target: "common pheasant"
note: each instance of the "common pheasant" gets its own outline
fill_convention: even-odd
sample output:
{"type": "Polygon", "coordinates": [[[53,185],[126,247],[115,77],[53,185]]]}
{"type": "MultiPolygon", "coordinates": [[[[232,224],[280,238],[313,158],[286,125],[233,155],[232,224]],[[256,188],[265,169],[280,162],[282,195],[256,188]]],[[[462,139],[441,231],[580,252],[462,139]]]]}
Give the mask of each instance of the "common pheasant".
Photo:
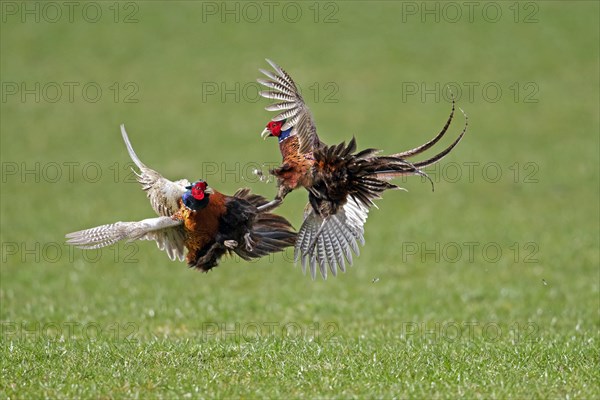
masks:
{"type": "Polygon", "coordinates": [[[212,188],[202,179],[190,184],[189,180],[184,179],[173,182],[165,178],[159,173],[143,164],[134,152],[124,126],[121,124],[121,132],[131,159],[140,170],[136,173],[137,179],[147,193],[152,207],[159,217],[130,222],[118,222],[67,234],[68,243],[84,249],[100,248],[111,245],[121,240],[155,240],[160,250],[165,251],[171,260],[184,260],[184,247],[188,250],[186,259],[189,266],[206,272],[217,265],[224,254],[233,252],[245,260],[257,258],[279,251],[294,244],[296,235],[290,223],[283,217],[267,212],[262,212],[257,208],[266,204],[267,200],[261,196],[251,193],[249,189],[240,189],[232,197],[222,194],[212,188]]]}
{"type": "Polygon", "coordinates": [[[327,277],[327,263],[333,275],[337,275],[337,268],[345,272],[345,262],[352,265],[352,252],[359,256],[359,243],[364,245],[364,226],[370,208],[386,189],[401,189],[388,181],[394,178],[411,175],[429,176],[421,169],[439,161],[459,143],[467,130],[468,120],[465,113],[465,126],[456,140],[442,152],[426,160],[412,163],[407,160],[429,149],[439,141],[447,131],[454,116],[455,106],[453,98],[451,113],[440,133],[425,144],[410,150],[386,156],[379,156],[380,151],[371,148],[356,153],[356,142],[353,137],[347,145],[343,142],[329,147],[319,139],[313,117],[291,76],[275,63],[267,59],[274,71],[260,70],[268,79],[258,79],[268,90],[259,92],[262,97],[279,101],[266,107],[266,111],[278,111],[261,134],[262,138],[277,137],[283,160],[282,166],[270,171],[277,178],[278,191],[274,200],[258,208],[268,210],[279,205],[288,193],[300,187],[306,188],[309,193],[309,203],[305,210],[303,223],[298,233],[294,254],[295,261],[301,260],[304,273],[308,261],[312,278],[315,279],[317,263],[323,278],[327,277]]]}

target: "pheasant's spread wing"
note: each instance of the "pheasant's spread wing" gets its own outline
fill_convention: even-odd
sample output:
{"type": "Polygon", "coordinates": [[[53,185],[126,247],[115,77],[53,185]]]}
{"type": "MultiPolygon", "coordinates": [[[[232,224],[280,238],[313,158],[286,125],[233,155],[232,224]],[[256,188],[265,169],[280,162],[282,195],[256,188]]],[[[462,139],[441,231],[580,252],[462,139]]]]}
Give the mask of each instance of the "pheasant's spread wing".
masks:
{"type": "Polygon", "coordinates": [[[67,243],[83,249],[92,249],[106,247],[126,238],[128,241],[141,240],[155,240],[159,249],[165,251],[171,260],[179,259],[184,260],[184,248],[185,233],[182,224],[184,222],[165,216],[160,217],[147,219],[141,221],[127,222],[117,222],[67,234],[67,243]]]}
{"type": "Polygon", "coordinates": [[[271,89],[258,93],[263,97],[282,101],[264,108],[269,111],[280,111],[280,113],[271,120],[276,121],[286,120],[281,129],[283,131],[293,128],[292,135],[297,135],[299,142],[299,153],[302,154],[310,153],[320,142],[316,132],[316,127],[310,111],[306,105],[296,85],[290,76],[280,67],[269,59],[265,60],[271,65],[275,73],[261,69],[259,70],[270,79],[256,79],[259,83],[271,89]]]}
{"type": "Polygon", "coordinates": [[[186,186],[190,185],[189,181],[184,179],[173,182],[165,178],[159,173],[143,164],[137,156],[133,149],[124,126],[125,125],[121,125],[121,132],[129,154],[132,160],[140,170],[139,174],[136,171],[137,179],[141,184],[144,191],[145,190],[153,208],[158,215],[163,216],[170,216],[177,212],[179,208],[178,201],[186,191],[186,186]]]}
{"type": "Polygon", "coordinates": [[[318,263],[322,278],[327,279],[327,264],[335,277],[339,268],[344,273],[346,269],[345,261],[352,266],[352,252],[359,256],[359,247],[357,243],[364,244],[364,227],[368,214],[369,209],[353,196],[349,196],[347,203],[334,214],[324,218],[320,216],[308,205],[304,221],[299,231],[294,251],[295,262],[301,260],[302,268],[305,273],[307,260],[308,261],[312,278],[315,279],[318,263]]]}

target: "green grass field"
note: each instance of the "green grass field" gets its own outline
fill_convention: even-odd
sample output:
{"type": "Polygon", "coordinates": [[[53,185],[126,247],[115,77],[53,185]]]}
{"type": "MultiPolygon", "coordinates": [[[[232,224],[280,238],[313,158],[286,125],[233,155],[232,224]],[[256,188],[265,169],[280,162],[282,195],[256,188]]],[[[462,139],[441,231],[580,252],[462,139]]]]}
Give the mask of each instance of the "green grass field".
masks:
{"type": "MultiPolygon", "coordinates": [[[[596,398],[600,395],[599,144],[599,5],[595,2],[475,2],[472,11],[462,2],[302,2],[284,3],[160,2],[76,2],[71,11],[63,2],[3,2],[1,33],[1,277],[0,398],[596,398]],[[65,233],[118,220],[135,220],[154,216],[144,194],[129,173],[129,160],[117,127],[124,122],[140,159],[169,178],[203,178],[225,194],[245,185],[268,197],[275,196],[275,183],[259,182],[251,172],[256,166],[281,161],[275,140],[263,142],[258,135],[271,116],[256,95],[258,68],[266,68],[265,56],[281,64],[302,87],[324,140],[330,144],[357,137],[359,147],[377,147],[391,153],[417,146],[439,132],[451,110],[446,88],[450,87],[470,119],[469,131],[463,142],[436,168],[429,169],[436,188],[416,177],[400,182],[409,192],[388,192],[371,213],[366,226],[366,243],[352,268],[336,278],[312,280],[290,261],[290,252],[251,263],[229,258],[207,275],[170,260],[151,243],[122,244],[96,253],[70,249],[63,242],[65,233]]],[[[300,227],[306,192],[290,194],[279,211],[300,227]]],[[[465,120],[459,113],[443,146],[459,133],[465,120]]]]}

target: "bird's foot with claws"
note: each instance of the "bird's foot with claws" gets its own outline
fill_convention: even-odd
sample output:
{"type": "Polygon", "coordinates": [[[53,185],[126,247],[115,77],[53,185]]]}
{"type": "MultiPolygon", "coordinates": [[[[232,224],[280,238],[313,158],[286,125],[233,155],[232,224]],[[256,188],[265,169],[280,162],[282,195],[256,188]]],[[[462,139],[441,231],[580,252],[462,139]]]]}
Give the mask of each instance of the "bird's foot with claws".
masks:
{"type": "Polygon", "coordinates": [[[250,233],[246,233],[244,236],[246,250],[249,252],[252,252],[253,250],[254,245],[256,244],[254,240],[252,238],[250,233]]]}
{"type": "Polygon", "coordinates": [[[225,240],[223,243],[225,247],[226,247],[230,249],[234,249],[238,246],[238,242],[234,240],[225,240]]]}

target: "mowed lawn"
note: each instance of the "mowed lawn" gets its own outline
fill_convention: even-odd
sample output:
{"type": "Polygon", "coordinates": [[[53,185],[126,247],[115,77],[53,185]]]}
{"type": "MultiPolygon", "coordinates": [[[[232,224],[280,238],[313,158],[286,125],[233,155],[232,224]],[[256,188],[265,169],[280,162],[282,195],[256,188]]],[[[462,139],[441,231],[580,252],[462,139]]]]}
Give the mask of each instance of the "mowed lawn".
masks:
{"type": "MultiPolygon", "coordinates": [[[[360,2],[312,2],[266,3],[179,2],[96,3],[74,5],[72,18],[65,4],[3,2],[1,33],[1,180],[0,398],[544,398],[595,398],[600,394],[599,329],[599,6],[596,2],[477,3],[471,13],[464,3],[360,2]],[[230,258],[206,275],[172,262],[150,242],[123,244],[97,252],[69,249],[64,243],[65,233],[118,220],[137,220],[154,216],[147,200],[129,172],[129,160],[117,127],[124,122],[141,160],[170,178],[206,179],[216,189],[230,194],[244,185],[270,198],[276,193],[274,182],[260,182],[251,171],[280,162],[276,140],[261,141],[259,134],[270,117],[254,83],[268,56],[283,66],[301,86],[324,141],[332,144],[356,137],[360,148],[377,147],[391,153],[421,145],[440,130],[450,113],[449,87],[469,119],[469,130],[462,143],[437,167],[428,169],[436,187],[414,176],[397,182],[409,191],[387,192],[366,223],[366,245],[345,274],[313,281],[291,262],[291,251],[250,263],[230,258]]],[[[307,193],[298,190],[277,210],[300,227],[307,193]]],[[[466,119],[459,111],[439,150],[460,133],[466,119]]]]}

